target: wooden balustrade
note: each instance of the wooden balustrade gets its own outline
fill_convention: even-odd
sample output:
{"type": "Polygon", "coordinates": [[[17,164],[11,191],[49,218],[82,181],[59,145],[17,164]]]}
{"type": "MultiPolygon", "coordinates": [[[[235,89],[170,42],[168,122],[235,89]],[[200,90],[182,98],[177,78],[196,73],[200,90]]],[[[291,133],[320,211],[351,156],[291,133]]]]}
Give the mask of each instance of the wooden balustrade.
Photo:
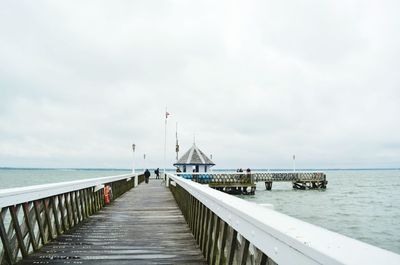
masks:
{"type": "Polygon", "coordinates": [[[252,264],[275,265],[276,263],[253,245],[226,222],[222,219],[214,212],[208,208],[199,200],[178,184],[170,181],[169,187],[189,226],[204,256],[209,264],[252,264]]]}
{"type": "MultiPolygon", "coordinates": [[[[14,264],[21,259],[38,250],[44,245],[84,221],[105,206],[104,193],[104,187],[111,187],[110,201],[112,201],[120,196],[130,189],[134,187],[134,176],[130,176],[114,181],[105,179],[104,184],[76,189],[69,191],[44,197],[36,194],[34,200],[23,201],[13,205],[1,205],[0,212],[0,235],[2,244],[0,246],[0,265],[10,264],[14,264]]],[[[140,184],[143,180],[144,176],[140,175],[138,180],[140,184]]],[[[65,189],[72,187],[74,183],[72,181],[65,189]]]]}
{"type": "Polygon", "coordinates": [[[400,255],[338,234],[261,206],[215,190],[205,185],[188,180],[172,174],[167,174],[168,185],[188,224],[208,264],[282,264],[315,265],[319,264],[336,265],[381,264],[400,264],[400,255]]]}

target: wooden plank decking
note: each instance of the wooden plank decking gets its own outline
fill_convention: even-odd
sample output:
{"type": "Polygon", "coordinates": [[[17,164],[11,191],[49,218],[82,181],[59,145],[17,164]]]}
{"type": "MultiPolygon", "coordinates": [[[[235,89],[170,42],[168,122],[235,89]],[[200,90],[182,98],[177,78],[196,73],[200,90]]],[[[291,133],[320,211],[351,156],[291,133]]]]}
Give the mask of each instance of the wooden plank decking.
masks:
{"type": "Polygon", "coordinates": [[[185,221],[172,195],[168,189],[161,185],[159,180],[150,180],[149,184],[144,183],[126,193],[98,213],[93,215],[89,219],[66,233],[44,247],[38,252],[21,261],[19,264],[104,264],[110,265],[119,264],[206,264],[202,254],[185,221]]]}

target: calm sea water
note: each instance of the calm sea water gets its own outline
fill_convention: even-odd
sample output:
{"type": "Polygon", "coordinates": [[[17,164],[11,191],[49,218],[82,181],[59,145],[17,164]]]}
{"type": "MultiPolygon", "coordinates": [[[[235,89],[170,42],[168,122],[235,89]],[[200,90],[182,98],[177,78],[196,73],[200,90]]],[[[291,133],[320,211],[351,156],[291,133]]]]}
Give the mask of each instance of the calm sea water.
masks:
{"type": "MultiPolygon", "coordinates": [[[[371,244],[400,254],[400,170],[330,170],[326,172],[329,183],[327,189],[323,191],[311,190],[304,191],[298,190],[293,190],[289,183],[274,183],[271,191],[266,191],[263,183],[258,183],[255,196],[240,196],[244,199],[257,203],[270,203],[274,205],[275,210],[308,222],[371,244]]],[[[32,170],[0,169],[0,189],[5,188],[74,180],[130,173],[130,170],[81,170],[67,169],[45,170],[32,170]]]]}
{"type": "Polygon", "coordinates": [[[325,172],[329,183],[326,190],[294,190],[289,183],[273,183],[272,191],[266,191],[263,183],[258,183],[255,196],[242,196],[244,199],[258,203],[270,203],[274,205],[274,209],[278,211],[308,222],[365,242],[400,254],[400,170],[331,170],[325,172]]]}

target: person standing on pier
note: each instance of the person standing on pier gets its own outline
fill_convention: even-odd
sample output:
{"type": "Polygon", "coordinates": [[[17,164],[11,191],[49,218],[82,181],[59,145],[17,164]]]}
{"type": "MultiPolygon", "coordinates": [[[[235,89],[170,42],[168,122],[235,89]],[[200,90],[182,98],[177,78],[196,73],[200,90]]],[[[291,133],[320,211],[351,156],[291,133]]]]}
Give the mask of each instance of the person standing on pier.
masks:
{"type": "Polygon", "coordinates": [[[250,168],[247,168],[246,173],[247,181],[250,182],[251,182],[251,172],[250,168]]]}
{"type": "Polygon", "coordinates": [[[156,179],[157,179],[161,178],[159,176],[159,168],[157,168],[154,172],[156,175],[156,179]]]}
{"type": "Polygon", "coordinates": [[[150,172],[147,168],[144,173],[145,178],[145,182],[146,184],[149,183],[150,172]]]}

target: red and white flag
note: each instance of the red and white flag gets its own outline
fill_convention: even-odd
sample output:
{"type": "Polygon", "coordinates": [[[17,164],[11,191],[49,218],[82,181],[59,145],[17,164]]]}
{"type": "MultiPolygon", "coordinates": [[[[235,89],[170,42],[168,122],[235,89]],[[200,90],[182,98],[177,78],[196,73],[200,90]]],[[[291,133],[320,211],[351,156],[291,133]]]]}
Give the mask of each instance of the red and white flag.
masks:
{"type": "Polygon", "coordinates": [[[171,113],[167,112],[165,114],[166,120],[170,114],[171,113]]]}

